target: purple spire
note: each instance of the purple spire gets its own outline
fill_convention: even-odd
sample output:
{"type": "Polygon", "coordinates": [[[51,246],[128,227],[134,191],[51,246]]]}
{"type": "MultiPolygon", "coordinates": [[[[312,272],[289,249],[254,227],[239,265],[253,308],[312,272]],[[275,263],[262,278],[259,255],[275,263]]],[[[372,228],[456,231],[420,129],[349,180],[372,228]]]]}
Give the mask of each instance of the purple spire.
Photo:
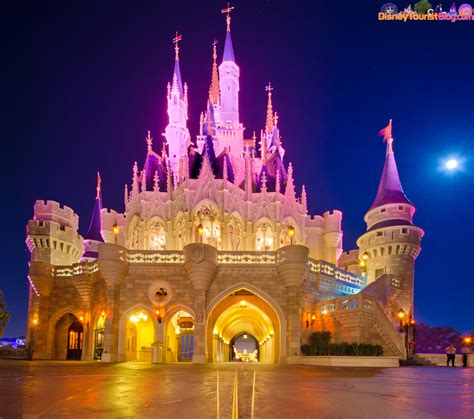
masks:
{"type": "Polygon", "coordinates": [[[184,97],[182,80],[181,77],[179,61],[179,59],[180,58],[176,57],[175,62],[173,74],[173,77],[176,76],[177,83],[181,99],[182,98],[184,97]]]}
{"type": "Polygon", "coordinates": [[[235,57],[232,43],[231,34],[230,30],[228,30],[226,34],[226,36],[224,48],[223,59],[222,61],[230,61],[235,62],[235,57]]]}
{"type": "Polygon", "coordinates": [[[369,210],[388,204],[407,204],[412,205],[405,195],[401,183],[399,175],[393,150],[390,145],[387,150],[385,163],[375,200],[369,210]]]}
{"type": "Polygon", "coordinates": [[[101,234],[102,227],[101,216],[102,205],[101,194],[101,180],[100,175],[98,172],[97,192],[90,223],[88,231],[84,238],[87,240],[93,240],[97,241],[102,242],[104,241],[101,234]]]}

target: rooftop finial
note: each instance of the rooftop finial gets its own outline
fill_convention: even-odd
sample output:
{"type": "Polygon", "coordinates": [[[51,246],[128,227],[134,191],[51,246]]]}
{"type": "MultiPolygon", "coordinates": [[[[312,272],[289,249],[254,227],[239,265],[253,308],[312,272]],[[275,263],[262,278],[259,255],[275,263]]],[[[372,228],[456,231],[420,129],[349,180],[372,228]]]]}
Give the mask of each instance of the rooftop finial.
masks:
{"type": "Polygon", "coordinates": [[[379,136],[382,136],[385,142],[387,142],[387,154],[393,152],[393,148],[392,143],[393,145],[392,128],[392,118],[391,120],[390,118],[389,123],[386,127],[379,131],[379,136]]]}
{"type": "Polygon", "coordinates": [[[148,130],[146,139],[148,152],[151,152],[152,150],[152,145],[153,137],[151,137],[151,133],[150,130],[148,130]]]}
{"type": "Polygon", "coordinates": [[[173,37],[173,42],[175,45],[175,56],[176,60],[179,60],[179,41],[183,40],[182,39],[182,35],[179,35],[177,31],[176,34],[174,38],[173,37]]]}
{"type": "Polygon", "coordinates": [[[273,120],[272,99],[272,92],[273,88],[271,87],[271,83],[269,82],[265,89],[268,93],[267,115],[266,118],[266,126],[267,132],[272,132],[273,130],[273,120]]]}
{"type": "Polygon", "coordinates": [[[227,32],[230,32],[230,28],[231,18],[230,14],[235,7],[234,6],[230,6],[230,3],[227,3],[227,8],[221,10],[221,13],[226,14],[227,32]]]}
{"type": "Polygon", "coordinates": [[[100,199],[101,185],[101,179],[100,174],[101,173],[97,172],[97,185],[96,189],[97,193],[96,194],[96,199],[100,199]]]}

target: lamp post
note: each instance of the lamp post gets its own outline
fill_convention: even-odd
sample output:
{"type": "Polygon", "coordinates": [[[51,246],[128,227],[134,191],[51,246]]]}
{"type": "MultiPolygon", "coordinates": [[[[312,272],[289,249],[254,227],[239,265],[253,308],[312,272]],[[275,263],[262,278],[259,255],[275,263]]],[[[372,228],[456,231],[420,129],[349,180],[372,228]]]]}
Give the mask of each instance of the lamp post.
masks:
{"type": "Polygon", "coordinates": [[[359,262],[359,266],[362,273],[362,276],[366,276],[367,272],[367,263],[369,256],[367,252],[364,252],[359,262]]]}
{"type": "Polygon", "coordinates": [[[294,227],[290,225],[288,228],[288,234],[290,238],[290,245],[293,245],[293,238],[295,234],[295,229],[294,227]]]}
{"type": "Polygon", "coordinates": [[[400,333],[405,332],[405,346],[407,357],[408,358],[412,357],[416,352],[415,343],[416,345],[416,323],[414,319],[411,314],[408,317],[403,309],[400,309],[397,314],[400,322],[399,331],[400,333]]]}
{"type": "Polygon", "coordinates": [[[200,243],[202,243],[202,238],[204,229],[202,224],[199,224],[197,227],[197,232],[199,236],[200,243]]]}
{"type": "Polygon", "coordinates": [[[118,236],[120,230],[119,227],[116,222],[115,222],[113,226],[113,231],[115,240],[114,244],[117,244],[117,240],[118,236]]]}

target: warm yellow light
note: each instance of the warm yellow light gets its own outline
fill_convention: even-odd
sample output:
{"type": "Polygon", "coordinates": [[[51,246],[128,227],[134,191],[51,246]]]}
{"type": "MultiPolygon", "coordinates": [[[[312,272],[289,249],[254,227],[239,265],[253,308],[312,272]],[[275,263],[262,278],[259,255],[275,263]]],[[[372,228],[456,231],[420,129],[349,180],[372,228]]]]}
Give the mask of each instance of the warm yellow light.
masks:
{"type": "Polygon", "coordinates": [[[321,312],[322,315],[326,315],[327,314],[327,310],[325,309],[324,308],[321,312]]]}
{"type": "Polygon", "coordinates": [[[468,336],[464,338],[464,342],[467,344],[470,344],[472,339],[470,338],[472,337],[468,336]]]}
{"type": "Polygon", "coordinates": [[[289,226],[288,229],[288,235],[291,237],[293,237],[295,233],[295,228],[293,226],[289,226]]]}
{"type": "Polygon", "coordinates": [[[84,317],[82,316],[81,315],[79,319],[81,323],[82,322],[84,321],[84,317]]]}
{"type": "Polygon", "coordinates": [[[132,315],[131,317],[130,315],[130,321],[134,322],[132,323],[136,323],[140,320],[139,319],[136,315],[132,315]]]}
{"type": "Polygon", "coordinates": [[[274,333],[273,330],[272,332],[271,330],[269,334],[272,338],[274,333]]]}
{"type": "Polygon", "coordinates": [[[401,319],[403,319],[405,317],[405,313],[403,309],[401,309],[398,313],[398,317],[401,319]]]}
{"type": "Polygon", "coordinates": [[[247,306],[247,302],[245,300],[241,300],[240,302],[240,306],[242,307],[246,307],[247,306]]]}
{"type": "Polygon", "coordinates": [[[33,319],[33,325],[35,325],[35,327],[38,323],[38,321],[35,317],[35,319],[33,319]]]}
{"type": "Polygon", "coordinates": [[[214,335],[218,335],[219,333],[219,332],[217,328],[214,328],[213,333],[214,335]]]}
{"type": "Polygon", "coordinates": [[[116,235],[120,234],[119,233],[119,227],[116,222],[115,224],[114,222],[113,229],[113,233],[116,235]]]}
{"type": "Polygon", "coordinates": [[[180,328],[178,327],[176,327],[175,332],[175,334],[179,335],[180,333],[180,328]]]}
{"type": "Polygon", "coordinates": [[[366,252],[364,252],[362,256],[362,259],[365,261],[367,261],[369,257],[368,253],[366,252]]]}
{"type": "Polygon", "coordinates": [[[363,268],[364,266],[365,268],[366,262],[364,260],[360,260],[359,265],[359,266],[363,268]]]}
{"type": "Polygon", "coordinates": [[[160,315],[160,311],[157,309],[156,311],[155,309],[155,313],[158,317],[160,315]]]}
{"type": "Polygon", "coordinates": [[[104,310],[102,310],[101,315],[103,317],[105,317],[106,314],[104,310]]]}
{"type": "Polygon", "coordinates": [[[317,317],[313,314],[311,317],[312,320],[314,321],[316,318],[317,317]]]}
{"type": "Polygon", "coordinates": [[[202,235],[204,230],[203,226],[201,225],[203,224],[199,224],[197,227],[197,231],[199,235],[202,235]]]}

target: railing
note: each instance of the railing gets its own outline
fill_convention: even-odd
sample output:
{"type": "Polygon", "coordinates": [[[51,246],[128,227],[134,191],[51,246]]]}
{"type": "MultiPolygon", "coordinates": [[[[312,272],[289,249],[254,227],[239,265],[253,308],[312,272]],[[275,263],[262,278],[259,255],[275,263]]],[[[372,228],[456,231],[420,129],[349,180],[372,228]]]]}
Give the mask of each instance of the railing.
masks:
{"type": "Polygon", "coordinates": [[[321,273],[325,275],[329,276],[337,280],[349,283],[358,287],[363,288],[367,285],[367,279],[363,277],[350,272],[345,271],[338,268],[334,265],[328,262],[321,260],[315,260],[309,259],[309,265],[310,271],[317,273],[321,273]]]}
{"type": "Polygon", "coordinates": [[[127,255],[127,262],[134,264],[145,264],[149,263],[158,264],[180,264],[184,263],[184,255],[182,252],[172,251],[129,251],[127,255]]]}
{"type": "Polygon", "coordinates": [[[276,253],[274,252],[219,252],[218,257],[218,263],[225,264],[276,264],[276,253]]]}
{"type": "Polygon", "coordinates": [[[93,274],[99,270],[97,262],[93,262],[89,263],[83,263],[77,264],[70,266],[58,266],[54,267],[54,275],[57,277],[68,277],[77,275],[88,274],[93,274]]]}

